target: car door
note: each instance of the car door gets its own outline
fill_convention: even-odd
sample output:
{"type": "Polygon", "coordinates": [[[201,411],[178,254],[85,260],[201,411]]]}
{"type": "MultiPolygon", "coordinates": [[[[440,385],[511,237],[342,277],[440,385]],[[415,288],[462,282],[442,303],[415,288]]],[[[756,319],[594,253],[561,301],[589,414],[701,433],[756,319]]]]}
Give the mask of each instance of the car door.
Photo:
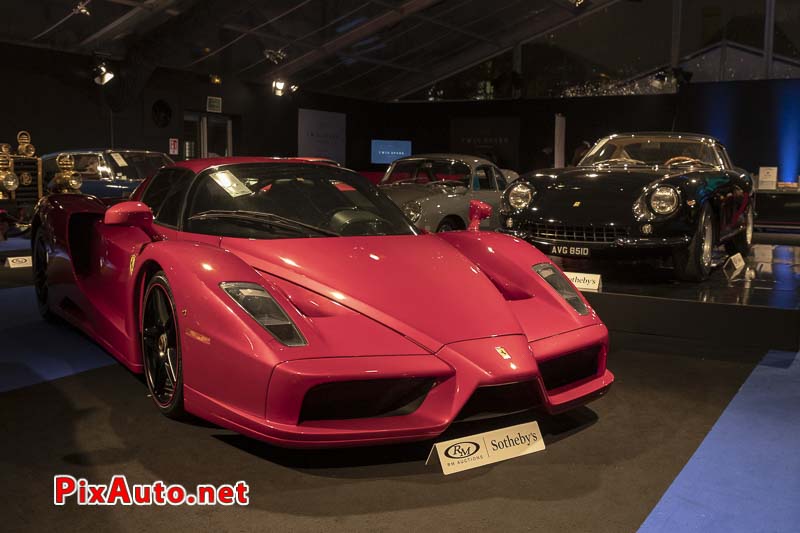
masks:
{"type": "MultiPolygon", "coordinates": [[[[124,297],[131,270],[131,264],[150,238],[137,228],[117,225],[106,225],[99,220],[89,229],[88,242],[88,254],[85,262],[75,262],[79,285],[89,301],[89,309],[93,310],[92,323],[98,328],[102,328],[104,337],[113,345],[124,343],[127,335],[124,329],[126,322],[124,308],[115,299],[124,297]]],[[[155,218],[155,228],[169,240],[178,237],[176,228],[186,190],[194,174],[186,169],[166,169],[155,176],[145,192],[141,201],[152,208],[155,218]]]]}
{"type": "Polygon", "coordinates": [[[482,165],[476,168],[473,180],[473,185],[472,198],[478,200],[482,201],[492,206],[492,216],[481,223],[481,229],[489,229],[498,227],[499,223],[499,212],[502,194],[502,190],[498,186],[498,176],[501,175],[493,165],[482,165]]]}

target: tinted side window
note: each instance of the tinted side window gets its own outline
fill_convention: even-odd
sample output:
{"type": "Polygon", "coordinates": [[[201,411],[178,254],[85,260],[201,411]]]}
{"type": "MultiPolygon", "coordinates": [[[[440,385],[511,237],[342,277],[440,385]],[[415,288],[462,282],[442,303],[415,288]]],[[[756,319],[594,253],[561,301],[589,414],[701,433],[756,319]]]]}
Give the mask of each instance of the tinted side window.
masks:
{"type": "Polygon", "coordinates": [[[170,226],[177,226],[181,208],[185,193],[194,175],[191,171],[180,169],[166,169],[156,174],[143,195],[142,202],[149,206],[154,214],[155,221],[160,224],[170,226]]]}

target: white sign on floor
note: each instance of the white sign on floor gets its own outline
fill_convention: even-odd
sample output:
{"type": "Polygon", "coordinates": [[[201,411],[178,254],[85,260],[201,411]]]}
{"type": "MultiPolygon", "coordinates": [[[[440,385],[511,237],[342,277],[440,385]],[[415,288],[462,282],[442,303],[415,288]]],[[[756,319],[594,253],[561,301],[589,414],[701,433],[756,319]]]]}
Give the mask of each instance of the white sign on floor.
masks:
{"type": "Polygon", "coordinates": [[[7,257],[5,262],[5,266],[9,268],[23,268],[32,267],[32,260],[31,256],[22,256],[20,257],[7,257]]]}
{"type": "Polygon", "coordinates": [[[602,288],[602,278],[600,274],[577,273],[571,272],[563,272],[567,277],[579,290],[600,291],[602,288]]]}
{"type": "Polygon", "coordinates": [[[494,463],[544,450],[545,446],[538,424],[536,421],[434,444],[425,463],[427,465],[438,463],[446,475],[494,463]]]}

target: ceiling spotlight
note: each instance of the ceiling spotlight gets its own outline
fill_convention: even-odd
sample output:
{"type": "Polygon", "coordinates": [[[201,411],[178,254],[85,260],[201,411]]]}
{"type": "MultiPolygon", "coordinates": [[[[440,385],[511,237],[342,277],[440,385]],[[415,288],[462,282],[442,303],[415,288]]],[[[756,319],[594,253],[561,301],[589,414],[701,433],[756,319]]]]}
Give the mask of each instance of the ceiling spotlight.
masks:
{"type": "Polygon", "coordinates": [[[277,79],[272,82],[272,90],[274,95],[279,96],[283,96],[284,94],[296,92],[300,87],[296,85],[291,85],[283,80],[277,79]]]}
{"type": "Polygon", "coordinates": [[[115,74],[109,70],[108,66],[106,65],[105,61],[101,61],[93,70],[94,78],[94,82],[101,86],[105,85],[114,78],[115,74]]]}
{"type": "Polygon", "coordinates": [[[87,6],[92,0],[82,0],[74,7],[72,13],[77,14],[88,16],[92,15],[87,6]]]}
{"type": "Polygon", "coordinates": [[[222,77],[216,74],[210,74],[209,79],[210,79],[210,83],[214,85],[221,85],[222,83],[222,77]]]}
{"type": "Polygon", "coordinates": [[[274,64],[278,64],[286,58],[286,53],[281,49],[277,50],[267,49],[263,51],[266,59],[274,64]]]}
{"type": "Polygon", "coordinates": [[[570,0],[571,2],[574,6],[576,8],[580,7],[584,2],[584,0],[570,0]]]}

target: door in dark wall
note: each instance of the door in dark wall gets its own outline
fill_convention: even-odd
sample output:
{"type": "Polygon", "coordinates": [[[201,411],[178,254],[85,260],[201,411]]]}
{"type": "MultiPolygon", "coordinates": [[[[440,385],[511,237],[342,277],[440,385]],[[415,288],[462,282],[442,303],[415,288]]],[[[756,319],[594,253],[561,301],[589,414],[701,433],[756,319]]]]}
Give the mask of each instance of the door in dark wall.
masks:
{"type": "Polygon", "coordinates": [[[184,116],[182,155],[183,159],[188,159],[212,157],[228,157],[233,155],[233,122],[230,117],[224,115],[187,112],[184,116]]]}

